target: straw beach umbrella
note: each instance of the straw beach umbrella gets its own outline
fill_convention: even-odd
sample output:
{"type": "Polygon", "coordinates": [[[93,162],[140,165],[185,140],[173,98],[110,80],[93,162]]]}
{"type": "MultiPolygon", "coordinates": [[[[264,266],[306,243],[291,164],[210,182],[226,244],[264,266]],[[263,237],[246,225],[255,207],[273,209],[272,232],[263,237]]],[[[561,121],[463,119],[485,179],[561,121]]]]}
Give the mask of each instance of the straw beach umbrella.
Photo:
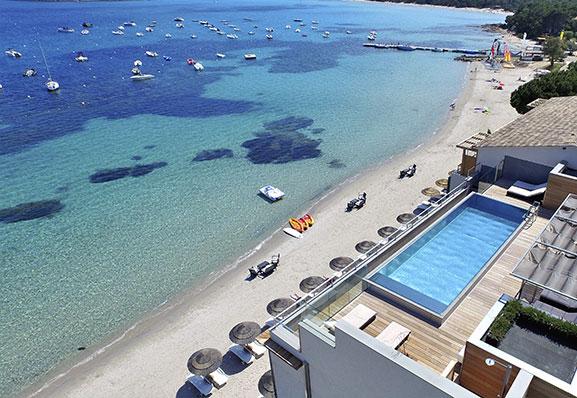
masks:
{"type": "Polygon", "coordinates": [[[443,179],[439,179],[435,181],[435,183],[438,187],[443,188],[443,189],[448,187],[448,179],[444,178],[443,179]]]}
{"type": "Polygon", "coordinates": [[[415,215],[411,213],[402,213],[404,214],[400,214],[397,218],[397,221],[402,224],[406,224],[412,221],[415,217],[415,215]]]}
{"type": "Polygon", "coordinates": [[[230,330],[229,335],[230,339],[233,343],[243,345],[248,344],[254,341],[261,333],[261,329],[258,323],[250,321],[245,321],[236,325],[230,330]]]}
{"type": "Polygon", "coordinates": [[[384,238],[386,238],[388,237],[397,231],[398,231],[398,229],[392,226],[386,226],[381,228],[377,231],[378,235],[384,238]]]}
{"type": "Polygon", "coordinates": [[[287,298],[279,298],[270,302],[267,306],[267,311],[271,316],[275,316],[278,315],[284,311],[289,307],[295,302],[293,299],[287,298]]]}
{"type": "Polygon", "coordinates": [[[423,195],[428,196],[430,197],[435,196],[440,194],[440,191],[437,189],[433,187],[426,187],[428,188],[424,188],[421,192],[423,195]]]}
{"type": "Polygon", "coordinates": [[[329,264],[329,266],[332,270],[337,271],[341,271],[354,261],[352,258],[346,257],[339,257],[332,259],[329,264]]]}
{"type": "Polygon", "coordinates": [[[304,292],[304,293],[308,293],[312,291],[320,285],[325,281],[325,278],[318,276],[311,276],[302,280],[299,285],[300,290],[304,292]]]}
{"type": "Polygon", "coordinates": [[[371,241],[365,241],[367,240],[357,243],[357,244],[355,247],[356,250],[361,253],[366,253],[376,245],[377,244],[371,241]]]}
{"type": "Polygon", "coordinates": [[[192,373],[196,375],[202,376],[206,376],[211,373],[215,371],[219,368],[222,363],[223,358],[219,350],[212,348],[204,348],[192,354],[189,359],[187,363],[188,370],[192,373]]]}
{"type": "Polygon", "coordinates": [[[276,397],[274,386],[274,381],[271,370],[266,371],[260,378],[258,384],[258,388],[260,393],[266,398],[272,398],[276,397]]]}

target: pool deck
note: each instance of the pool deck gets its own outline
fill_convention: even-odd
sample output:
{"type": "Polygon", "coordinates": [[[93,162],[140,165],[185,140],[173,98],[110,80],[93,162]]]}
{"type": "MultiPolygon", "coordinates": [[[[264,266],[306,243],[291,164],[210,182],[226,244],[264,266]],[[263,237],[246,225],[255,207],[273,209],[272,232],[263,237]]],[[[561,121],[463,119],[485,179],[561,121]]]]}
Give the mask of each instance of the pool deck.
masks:
{"type": "MultiPolygon", "coordinates": [[[[335,315],[333,319],[338,319],[345,315],[358,304],[363,304],[377,312],[377,318],[363,330],[372,336],[376,336],[390,323],[394,321],[410,329],[411,335],[401,350],[414,360],[430,368],[438,373],[442,373],[450,362],[459,359],[458,355],[468,338],[493,305],[503,293],[515,296],[521,286],[521,280],[509,275],[519,260],[548,222],[548,214],[536,218],[529,228],[521,230],[510,244],[493,263],[490,268],[449,317],[440,327],[436,327],[398,308],[367,292],[362,293],[335,315]]],[[[528,209],[531,204],[506,196],[506,188],[495,185],[486,190],[485,195],[528,209]]]]}

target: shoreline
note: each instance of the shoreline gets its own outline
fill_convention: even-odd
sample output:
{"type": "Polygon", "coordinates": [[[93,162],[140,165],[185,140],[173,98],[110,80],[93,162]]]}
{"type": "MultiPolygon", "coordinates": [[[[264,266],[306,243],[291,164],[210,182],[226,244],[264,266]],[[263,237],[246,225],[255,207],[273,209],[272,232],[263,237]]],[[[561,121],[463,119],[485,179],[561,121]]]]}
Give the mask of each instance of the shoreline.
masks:
{"type": "Polygon", "coordinates": [[[485,13],[505,15],[506,16],[514,14],[514,12],[501,9],[484,8],[466,7],[456,7],[444,5],[425,4],[406,2],[380,1],[382,0],[347,0],[350,1],[357,2],[380,3],[392,5],[398,5],[418,7],[435,8],[457,10],[463,10],[469,12],[481,12],[485,13]]]}
{"type": "MultiPolygon", "coordinates": [[[[507,74],[506,89],[500,92],[487,88],[486,77],[493,75],[477,62],[468,65],[462,88],[454,111],[448,111],[438,128],[415,147],[386,159],[348,178],[304,206],[319,221],[300,241],[286,237],[280,227],[256,246],[222,269],[208,275],[147,314],[123,332],[117,333],[95,348],[58,365],[39,381],[16,396],[74,397],[83,395],[108,397],[134,395],[157,397],[175,393],[188,386],[183,384],[188,356],[199,347],[214,346],[225,352],[228,345],[228,329],[241,320],[254,320],[262,324],[269,317],[264,308],[269,300],[297,292],[300,279],[313,274],[330,275],[328,260],[339,255],[357,256],[353,244],[365,238],[377,240],[375,219],[381,219],[380,224],[396,225],[394,215],[411,209],[425,198],[419,194],[421,188],[434,184],[435,179],[446,177],[448,169],[457,166],[460,153],[455,147],[458,141],[486,128],[498,128],[510,121],[516,114],[508,103],[510,93],[515,86],[519,71],[503,71],[498,75],[502,81],[507,74]],[[276,252],[284,254],[280,268],[268,278],[245,283],[246,268],[276,252]],[[411,180],[396,181],[397,170],[415,162],[422,167],[431,157],[443,164],[423,170],[423,166],[411,180]],[[367,207],[359,212],[342,214],[346,200],[363,190],[369,193],[367,207]],[[472,112],[472,108],[480,104],[492,108],[504,103],[510,107],[501,114],[486,115],[472,112]],[[337,229],[343,217],[354,217],[355,225],[345,234],[337,229]],[[376,204],[375,198],[387,198],[397,194],[398,199],[385,204],[376,204]],[[398,188],[392,194],[384,182],[398,188]],[[195,331],[208,324],[213,325],[195,335],[195,331]],[[314,250],[313,256],[307,256],[307,248],[314,250]],[[161,379],[166,383],[153,383],[161,379]]],[[[256,396],[257,378],[268,368],[268,359],[262,358],[250,367],[230,377],[228,386],[214,395],[256,396]]]]}

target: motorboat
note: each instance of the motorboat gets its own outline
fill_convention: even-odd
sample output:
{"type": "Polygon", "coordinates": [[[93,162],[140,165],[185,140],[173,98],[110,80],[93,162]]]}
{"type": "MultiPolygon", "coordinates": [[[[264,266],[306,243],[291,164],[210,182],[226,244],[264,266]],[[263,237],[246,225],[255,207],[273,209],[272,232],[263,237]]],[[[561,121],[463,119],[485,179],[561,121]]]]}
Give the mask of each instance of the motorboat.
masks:
{"type": "Polygon", "coordinates": [[[306,26],[306,23],[302,22],[298,25],[302,27],[306,26]]]}
{"type": "Polygon", "coordinates": [[[275,30],[271,27],[268,27],[264,29],[268,32],[272,32],[271,33],[275,30]]]}
{"type": "Polygon", "coordinates": [[[240,32],[241,30],[242,29],[236,27],[232,29],[236,32],[240,32]]]}
{"type": "Polygon", "coordinates": [[[145,34],[141,32],[137,32],[136,35],[138,37],[143,37],[144,35],[145,34]]]}
{"type": "Polygon", "coordinates": [[[260,194],[261,194],[270,200],[274,202],[279,200],[283,198],[286,194],[279,189],[271,185],[266,185],[259,189],[260,194]]]}
{"type": "Polygon", "coordinates": [[[133,75],[140,75],[142,74],[140,70],[136,65],[135,67],[131,69],[132,76],[133,75]]]}
{"type": "Polygon", "coordinates": [[[145,54],[150,57],[157,57],[158,55],[158,53],[153,51],[146,51],[145,54]]]}
{"type": "Polygon", "coordinates": [[[210,31],[214,31],[215,32],[219,30],[217,27],[212,26],[210,27],[209,28],[210,31]]]}
{"type": "Polygon", "coordinates": [[[5,54],[14,58],[18,58],[22,57],[22,54],[19,52],[13,49],[9,49],[5,51],[5,54]]]}
{"type": "Polygon", "coordinates": [[[269,34],[268,33],[265,37],[267,38],[265,39],[272,40],[273,38],[273,36],[269,34]]]}
{"type": "Polygon", "coordinates": [[[318,27],[316,26],[311,26],[311,30],[316,31],[318,30],[318,27]]]}
{"type": "Polygon", "coordinates": [[[257,57],[256,54],[252,53],[248,53],[244,54],[245,61],[246,60],[256,60],[257,57]]]}
{"type": "Polygon", "coordinates": [[[222,53],[216,53],[217,58],[221,58],[221,59],[226,57],[226,55],[222,53]]]}
{"type": "Polygon", "coordinates": [[[170,61],[173,59],[169,56],[163,56],[163,59],[166,61],[170,61]]]}
{"type": "Polygon", "coordinates": [[[124,21],[123,26],[132,27],[136,26],[136,23],[133,21],[129,21],[131,22],[125,22],[124,21]]]}
{"type": "Polygon", "coordinates": [[[319,22],[315,20],[314,20],[310,22],[314,25],[320,24],[319,23],[319,22]]]}
{"type": "Polygon", "coordinates": [[[172,38],[172,35],[170,33],[166,33],[165,36],[165,38],[172,38]]]}
{"type": "Polygon", "coordinates": [[[153,27],[149,26],[148,26],[144,29],[148,32],[152,32],[154,31],[153,27]]]}
{"type": "Polygon", "coordinates": [[[58,30],[58,32],[63,33],[73,33],[76,31],[72,28],[68,27],[59,27],[58,30]]]}
{"type": "Polygon", "coordinates": [[[184,24],[180,23],[178,23],[175,25],[177,29],[178,27],[179,29],[184,28],[184,24]]]}
{"type": "Polygon", "coordinates": [[[286,26],[285,24],[285,29],[291,29],[292,28],[291,25],[287,24],[286,26]]]}
{"type": "Polygon", "coordinates": [[[397,49],[401,51],[414,51],[417,49],[413,46],[407,45],[401,45],[397,46],[397,49]]]}
{"type": "Polygon", "coordinates": [[[250,31],[249,30],[248,35],[255,35],[255,32],[254,31],[250,31]]]}
{"type": "Polygon", "coordinates": [[[348,30],[344,33],[346,33],[348,35],[352,34],[352,31],[348,30]]]}
{"type": "Polygon", "coordinates": [[[86,21],[82,23],[82,26],[85,28],[89,28],[93,27],[93,24],[89,22],[86,22],[86,21]]]}
{"type": "Polygon", "coordinates": [[[325,38],[329,38],[330,36],[330,32],[326,31],[324,33],[323,31],[322,37],[325,38]]]}
{"type": "Polygon", "coordinates": [[[116,30],[111,32],[113,33],[111,34],[118,35],[124,35],[124,32],[120,30],[116,30]]]}
{"type": "Polygon", "coordinates": [[[58,82],[55,81],[51,79],[49,79],[46,84],[46,87],[49,92],[53,92],[59,90],[60,87],[58,82]]]}
{"type": "Polygon", "coordinates": [[[134,81],[140,81],[153,79],[155,76],[151,74],[139,74],[131,76],[130,75],[130,79],[134,81]]]}
{"type": "Polygon", "coordinates": [[[142,61],[138,60],[135,60],[133,64],[134,66],[139,67],[137,66],[142,66],[142,61]]]}
{"type": "Polygon", "coordinates": [[[177,17],[173,19],[175,20],[173,21],[178,22],[184,22],[184,18],[180,17],[177,17]]]}
{"type": "Polygon", "coordinates": [[[225,32],[219,30],[219,31],[216,32],[217,34],[223,36],[221,35],[225,35],[225,32]]]}
{"type": "Polygon", "coordinates": [[[37,75],[37,71],[36,70],[32,68],[27,68],[23,73],[23,77],[32,77],[37,75]]]}
{"type": "Polygon", "coordinates": [[[192,39],[196,39],[197,37],[197,35],[193,34],[190,36],[192,39]]]}
{"type": "Polygon", "coordinates": [[[229,39],[238,39],[238,36],[234,34],[228,34],[225,36],[229,39]]]}
{"type": "Polygon", "coordinates": [[[88,57],[86,56],[81,52],[79,52],[75,58],[76,62],[84,62],[88,61],[88,57]]]}
{"type": "Polygon", "coordinates": [[[367,40],[371,41],[375,41],[376,39],[376,37],[370,34],[367,36],[367,40]]]}
{"type": "Polygon", "coordinates": [[[86,35],[90,34],[90,31],[88,29],[84,29],[80,31],[81,36],[82,35],[86,35]]]}
{"type": "Polygon", "coordinates": [[[125,27],[123,25],[119,25],[117,28],[118,30],[123,31],[125,30],[125,27]]]}
{"type": "Polygon", "coordinates": [[[294,32],[296,33],[300,33],[301,31],[301,29],[297,28],[297,30],[296,28],[294,32]]]}
{"type": "Polygon", "coordinates": [[[300,22],[298,23],[303,22],[303,19],[297,18],[296,18],[292,20],[295,22],[300,22]]]}
{"type": "Polygon", "coordinates": [[[157,25],[157,21],[156,20],[152,20],[148,26],[149,26],[153,27],[157,25]]]}
{"type": "Polygon", "coordinates": [[[204,66],[199,62],[195,62],[193,65],[194,69],[197,71],[202,71],[204,70],[204,66]]]}

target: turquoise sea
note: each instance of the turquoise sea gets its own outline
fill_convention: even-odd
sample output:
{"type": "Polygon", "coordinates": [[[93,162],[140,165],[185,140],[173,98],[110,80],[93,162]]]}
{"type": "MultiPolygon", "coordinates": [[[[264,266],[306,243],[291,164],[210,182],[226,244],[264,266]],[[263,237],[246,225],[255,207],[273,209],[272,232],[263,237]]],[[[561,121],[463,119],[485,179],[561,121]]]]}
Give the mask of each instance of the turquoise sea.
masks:
{"type": "Polygon", "coordinates": [[[61,362],[75,357],[78,347],[93,347],[210,273],[223,269],[336,184],[368,167],[415,146],[430,137],[446,118],[448,107],[465,83],[466,65],[453,61],[454,54],[377,50],[361,46],[370,30],[378,31],[377,41],[448,47],[489,48],[493,38],[478,26],[503,21],[500,15],[459,10],[326,0],[198,0],[155,0],[135,2],[45,3],[1,0],[0,47],[13,48],[24,55],[18,59],[0,55],[0,215],[0,397],[14,394],[61,362]],[[256,195],[258,188],[270,182],[288,193],[284,201],[272,205],[256,195]],[[154,80],[134,82],[128,78],[135,59],[143,61],[142,71],[156,75],[154,80]],[[61,84],[59,93],[48,93],[44,87],[47,76],[39,45],[44,49],[52,77],[61,84]],[[206,20],[239,39],[227,39],[192,20],[206,20]],[[200,151],[217,149],[218,160],[193,161],[200,151]],[[137,26],[125,28],[125,35],[112,35],[119,24],[134,20],[137,26]],[[187,57],[199,60],[206,69],[199,73],[186,64],[187,57]],[[83,51],[90,59],[83,64],[73,61],[76,51],[83,51]],[[83,20],[93,24],[89,35],[79,35],[83,20]],[[22,77],[25,68],[36,68],[38,76],[22,77]],[[174,17],[184,17],[184,29],[175,27],[174,17]],[[75,33],[57,33],[59,26],[73,27],[75,33]],[[256,53],[257,61],[244,61],[243,53],[256,53]],[[273,40],[266,40],[265,27],[273,27],[273,40]],[[145,57],[146,50],[159,52],[156,58],[145,57]],[[154,19],[154,33],[143,30],[154,19]],[[312,30],[312,20],[318,21],[318,30],[312,30]],[[226,19],[240,30],[224,24],[226,19]]]}

